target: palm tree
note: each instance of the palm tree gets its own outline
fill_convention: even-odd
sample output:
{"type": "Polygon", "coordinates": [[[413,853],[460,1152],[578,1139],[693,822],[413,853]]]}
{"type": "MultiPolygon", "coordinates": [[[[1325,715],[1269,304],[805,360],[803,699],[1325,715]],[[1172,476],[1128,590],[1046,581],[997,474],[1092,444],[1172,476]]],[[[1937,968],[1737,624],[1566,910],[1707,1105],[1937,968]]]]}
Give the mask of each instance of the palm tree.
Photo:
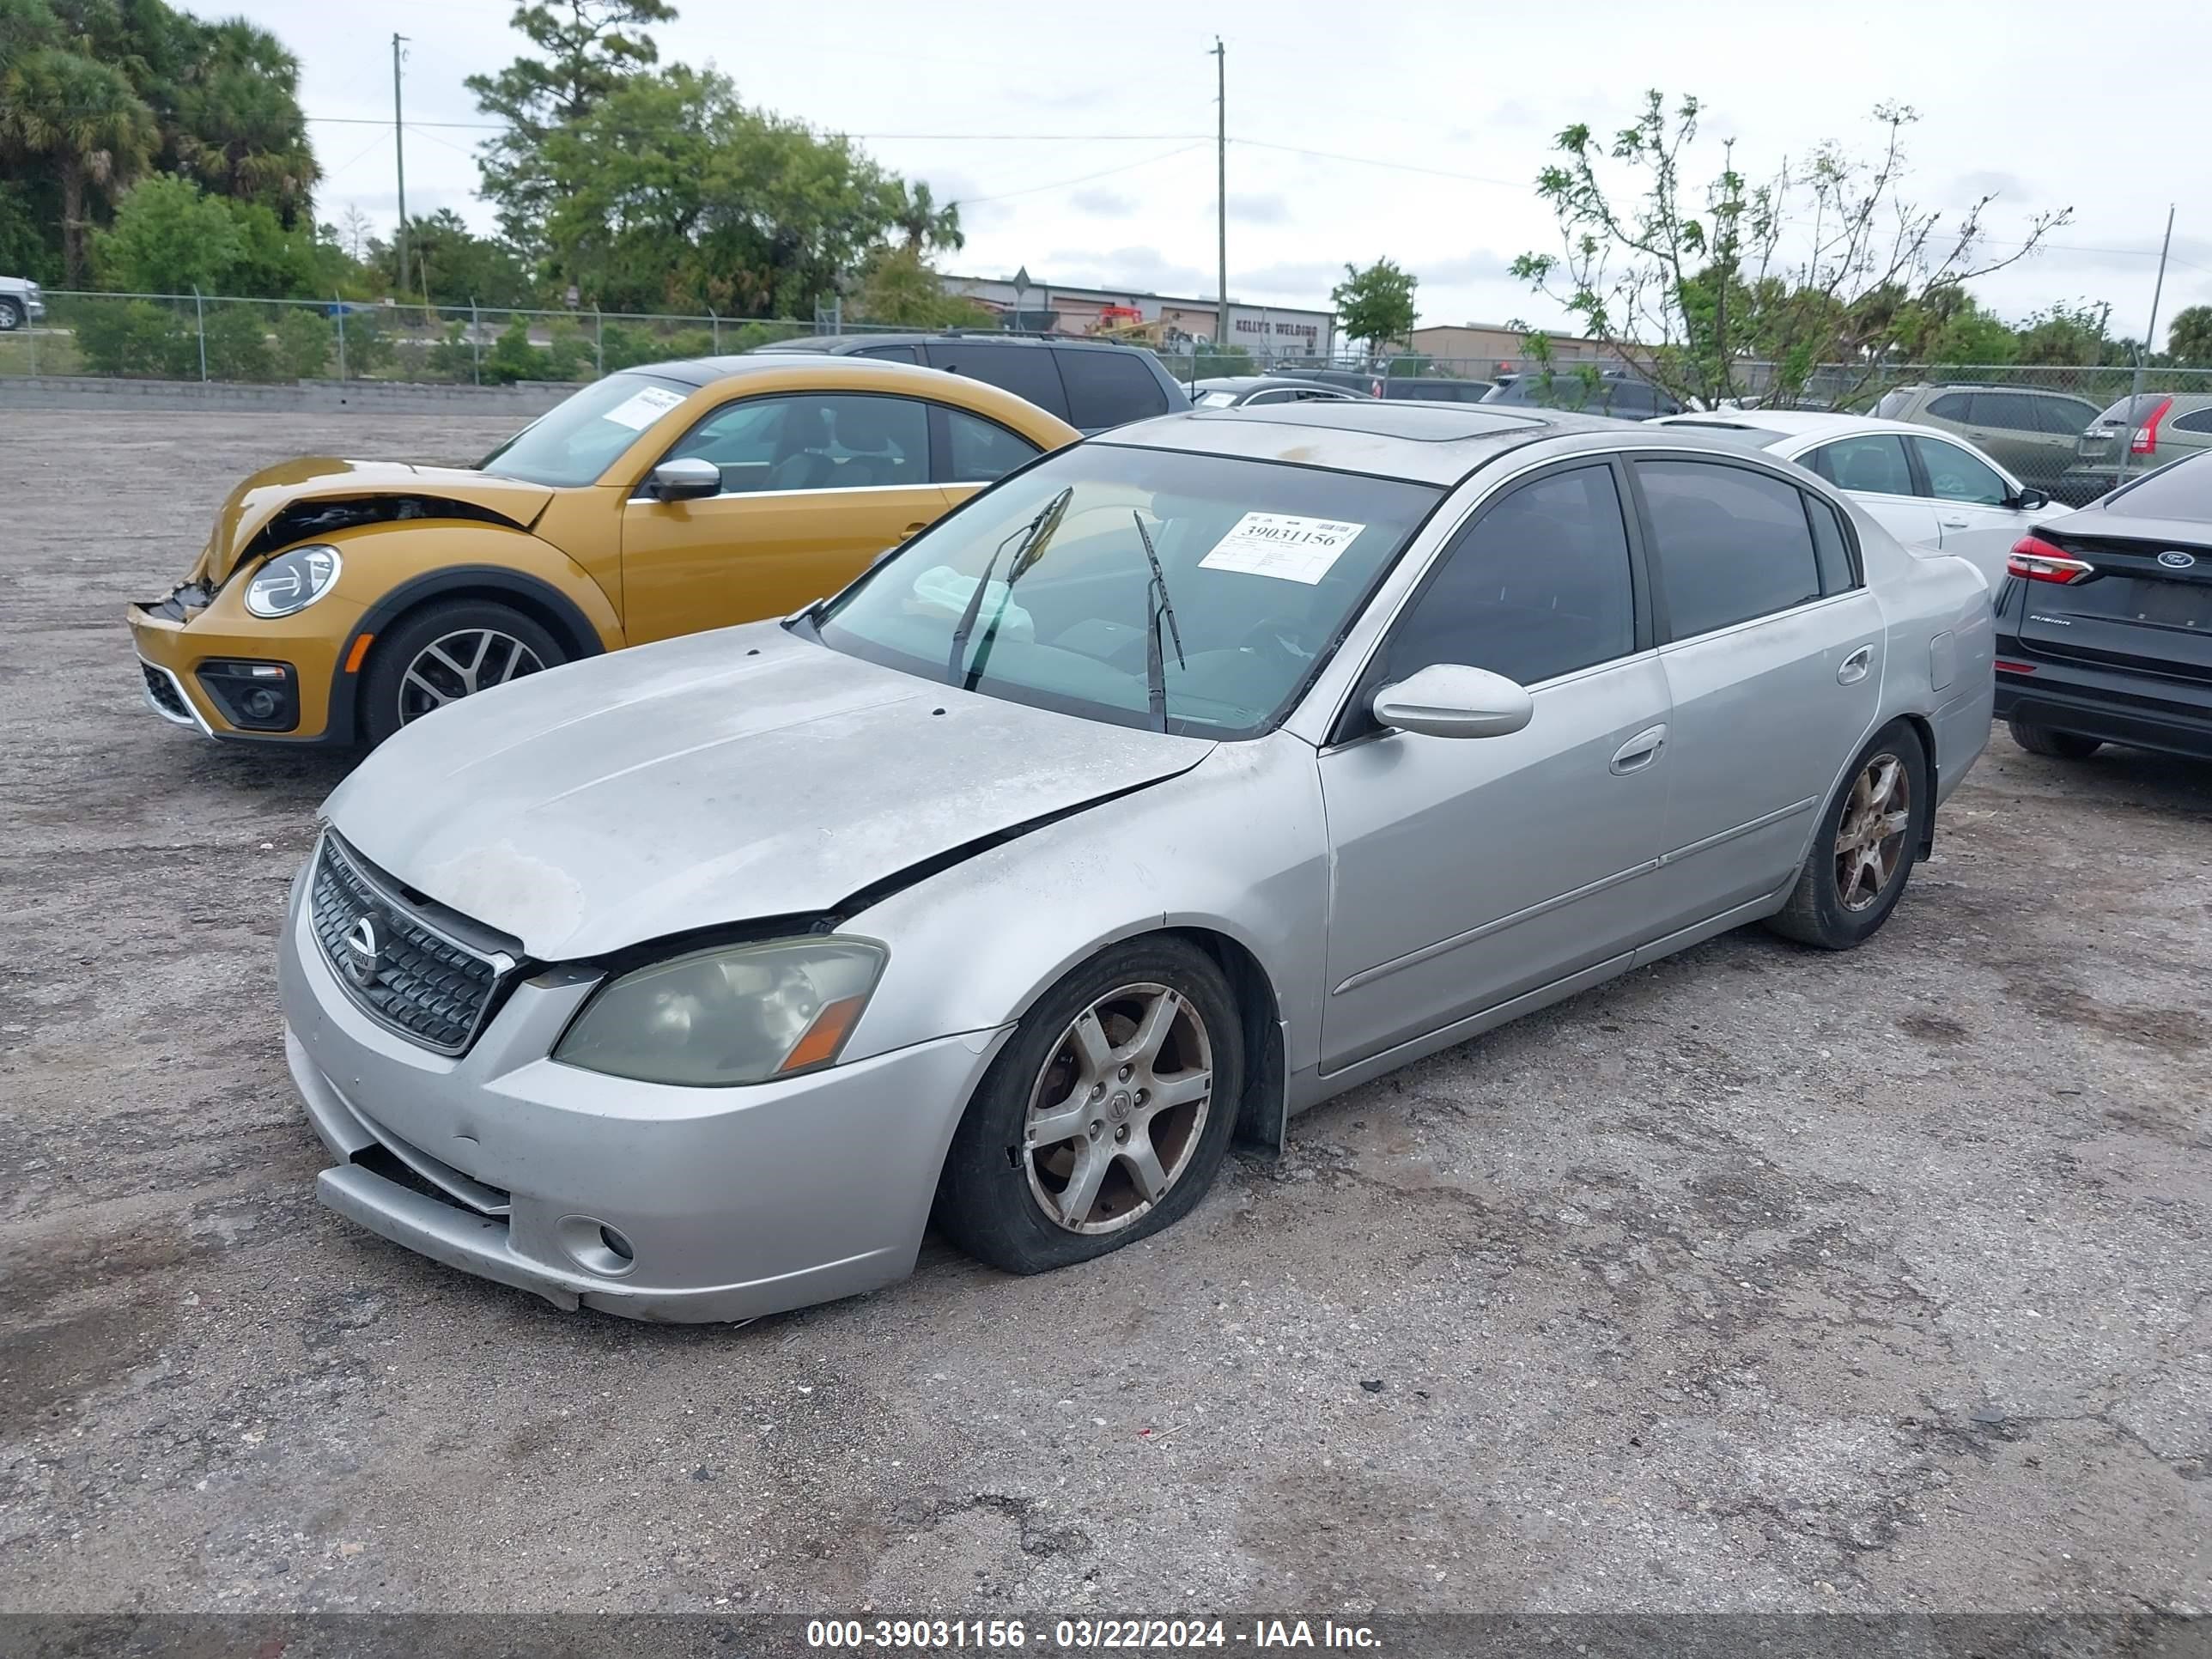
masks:
{"type": "Polygon", "coordinates": [[[917,182],[910,185],[899,182],[893,202],[892,224],[904,234],[906,248],[918,252],[937,247],[957,249],[964,246],[964,234],[960,228],[958,204],[949,204],[939,210],[934,203],[930,186],[927,182],[917,182]]]}
{"type": "Polygon", "coordinates": [[[86,215],[88,185],[112,190],[129,182],[146,164],[159,138],[154,118],[121,69],[60,48],[45,48],[24,55],[0,77],[0,147],[26,160],[43,160],[52,166],[62,194],[64,267],[69,287],[83,286],[89,225],[86,215]]]}
{"type": "Polygon", "coordinates": [[[219,194],[266,203],[288,228],[312,206],[311,191],[320,176],[297,100],[298,62],[271,33],[240,19],[206,27],[198,58],[179,92],[175,143],[181,167],[219,194]]]}

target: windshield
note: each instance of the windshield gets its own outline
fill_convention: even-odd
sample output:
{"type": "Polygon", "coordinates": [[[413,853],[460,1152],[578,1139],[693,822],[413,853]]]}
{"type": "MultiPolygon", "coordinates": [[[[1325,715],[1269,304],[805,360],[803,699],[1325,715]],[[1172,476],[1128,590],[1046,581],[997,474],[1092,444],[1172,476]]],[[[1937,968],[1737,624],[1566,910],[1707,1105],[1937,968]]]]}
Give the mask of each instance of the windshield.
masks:
{"type": "Polygon", "coordinates": [[[647,373],[616,373],[582,389],[497,447],[478,465],[482,471],[558,488],[592,484],[647,426],[688,398],[696,388],[647,373]]]}
{"type": "Polygon", "coordinates": [[[1229,738],[1259,735],[1281,719],[1441,494],[1432,487],[1267,462],[1089,443],[1054,453],[944,519],[827,605],[816,624],[825,645],[889,666],[991,695],[1118,723],[1229,738]]]}

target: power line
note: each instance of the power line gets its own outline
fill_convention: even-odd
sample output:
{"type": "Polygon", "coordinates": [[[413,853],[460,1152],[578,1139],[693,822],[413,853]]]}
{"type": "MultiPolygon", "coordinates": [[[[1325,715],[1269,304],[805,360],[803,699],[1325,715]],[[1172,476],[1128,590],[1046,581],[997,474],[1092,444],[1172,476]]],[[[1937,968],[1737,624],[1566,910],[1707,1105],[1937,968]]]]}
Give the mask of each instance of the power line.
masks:
{"type": "Polygon", "coordinates": [[[1203,147],[1203,140],[1158,155],[1077,177],[988,196],[962,198],[956,205],[967,207],[1060,189],[1068,188],[1099,179],[1147,167],[1193,151],[1203,147]]]}

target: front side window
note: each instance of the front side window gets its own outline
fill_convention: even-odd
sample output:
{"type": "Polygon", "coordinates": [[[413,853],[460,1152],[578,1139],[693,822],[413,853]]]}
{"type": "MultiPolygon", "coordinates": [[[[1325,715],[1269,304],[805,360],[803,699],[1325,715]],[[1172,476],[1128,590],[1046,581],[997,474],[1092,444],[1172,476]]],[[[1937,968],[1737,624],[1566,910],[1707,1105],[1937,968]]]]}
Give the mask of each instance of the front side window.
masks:
{"type": "Polygon", "coordinates": [[[635,443],[642,432],[696,392],[696,387],[647,374],[630,372],[610,375],[581,389],[495,450],[479,464],[479,470],[503,477],[556,487],[579,487],[593,483],[635,443]]]}
{"type": "Polygon", "coordinates": [[[1895,434],[1867,434],[1836,441],[1811,452],[1804,461],[1815,473],[1844,490],[1910,496],[1915,494],[1911,469],[1901,436],[1895,434]]]}
{"type": "Polygon", "coordinates": [[[1738,466],[1699,461],[1648,460],[1635,463],[1650,516],[1658,586],[1672,636],[1680,640],[1783,611],[1819,597],[1822,590],[1818,562],[1801,491],[1786,482],[1738,466]]]}
{"type": "Polygon", "coordinates": [[[1324,663],[1379,580],[1441,496],[1434,487],[1283,464],[1091,442],[1061,450],[946,515],[829,603],[811,623],[825,646],[928,679],[1122,725],[1240,738],[1273,728],[1324,663]],[[1152,713],[1156,687],[1164,703],[1164,719],[1152,713]]]}
{"type": "Polygon", "coordinates": [[[890,396],[797,394],[740,399],[709,414],[672,448],[665,459],[700,459],[715,465],[722,474],[722,494],[890,487],[924,487],[929,483],[927,405],[916,400],[890,396]]]}
{"type": "Polygon", "coordinates": [[[2001,506],[2009,499],[2011,492],[2002,477],[1987,465],[1954,444],[1916,436],[1911,440],[1918,453],[1929,480],[1930,493],[1938,499],[1975,504],[2001,506]]]}
{"type": "Polygon", "coordinates": [[[1625,520],[1613,470],[1602,464],[1550,475],[1522,485],[1488,507],[1450,546],[1394,633],[1387,654],[1385,676],[1393,683],[1434,663],[1458,663],[1484,668],[1528,685],[1630,653],[1634,641],[1633,590],[1625,520]]]}
{"type": "Polygon", "coordinates": [[[1945,394],[1934,399],[1928,407],[1927,413],[1930,418],[1955,422],[1963,425],[1971,423],[1969,418],[1973,408],[1971,394],[1960,392],[1945,394]]]}
{"type": "Polygon", "coordinates": [[[1042,452],[1037,447],[1005,428],[962,410],[948,409],[945,411],[948,426],[950,482],[991,482],[1028,463],[1042,452]]]}

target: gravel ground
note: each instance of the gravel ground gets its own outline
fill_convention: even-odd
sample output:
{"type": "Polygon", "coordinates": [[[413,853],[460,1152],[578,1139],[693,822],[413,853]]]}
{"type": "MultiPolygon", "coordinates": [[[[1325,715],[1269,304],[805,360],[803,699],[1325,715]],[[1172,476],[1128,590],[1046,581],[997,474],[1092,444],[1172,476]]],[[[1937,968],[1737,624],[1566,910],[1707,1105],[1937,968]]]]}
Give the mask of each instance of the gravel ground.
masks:
{"type": "Polygon", "coordinates": [[[908,1283],[742,1330],[653,1328],[552,1309],[389,1247],[319,1207],[311,1184],[323,1160],[285,1078],[271,967],[281,900],[340,760],[218,747],[163,724],[142,705],[119,609],[180,575],[232,478],[307,447],[384,458],[464,459],[500,436],[497,423],[428,416],[0,416],[0,471],[15,527],[0,543],[0,1607],[13,1609],[2203,1609],[2212,1606],[2212,1253],[2205,1043],[2212,1000],[2212,769],[2120,750],[2065,766],[1994,743],[1887,931],[1852,956],[1807,954],[1753,931],[1722,939],[1302,1116],[1279,1164],[1237,1164],[1181,1227],[1090,1267],[1035,1279],[1001,1278],[933,1243],[908,1283]]]}

